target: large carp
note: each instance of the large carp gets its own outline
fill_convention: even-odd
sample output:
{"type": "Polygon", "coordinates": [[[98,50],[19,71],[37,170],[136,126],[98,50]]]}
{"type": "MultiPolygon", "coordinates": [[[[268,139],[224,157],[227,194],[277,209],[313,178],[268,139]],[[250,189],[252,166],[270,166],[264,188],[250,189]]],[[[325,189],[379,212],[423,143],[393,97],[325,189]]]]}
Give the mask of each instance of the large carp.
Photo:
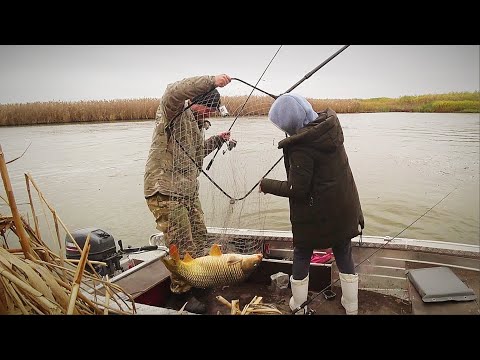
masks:
{"type": "Polygon", "coordinates": [[[250,255],[230,253],[228,254],[222,254],[219,246],[215,243],[210,250],[209,255],[196,258],[192,258],[190,254],[186,253],[183,260],[181,260],[177,247],[172,244],[168,255],[161,258],[163,262],[169,271],[181,277],[193,287],[202,288],[207,288],[228,285],[238,283],[244,281],[259,265],[263,258],[263,254],[254,254],[250,255]]]}

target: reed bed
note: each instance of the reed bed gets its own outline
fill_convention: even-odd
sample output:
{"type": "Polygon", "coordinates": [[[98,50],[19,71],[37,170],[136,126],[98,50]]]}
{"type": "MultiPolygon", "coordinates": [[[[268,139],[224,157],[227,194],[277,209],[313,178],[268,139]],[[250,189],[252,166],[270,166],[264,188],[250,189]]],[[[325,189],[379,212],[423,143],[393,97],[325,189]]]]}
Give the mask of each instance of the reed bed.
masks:
{"type": "MultiPolygon", "coordinates": [[[[113,122],[147,120],[154,119],[159,102],[159,98],[144,98],[140,99],[132,99],[68,102],[41,102],[21,104],[0,104],[0,126],[78,123],[83,122],[113,122]]],[[[444,94],[432,94],[394,98],[350,99],[323,99],[309,98],[316,112],[329,107],[339,113],[392,112],[449,112],[480,113],[480,92],[455,92],[444,94]]],[[[222,100],[228,107],[232,116],[238,116],[241,112],[251,115],[266,116],[273,100],[270,96],[252,96],[243,108],[247,96],[225,96],[222,100]]]]}
{"type": "Polygon", "coordinates": [[[0,145],[0,171],[8,199],[0,198],[10,206],[11,215],[0,214],[0,234],[4,240],[0,248],[0,314],[28,314],[57,315],[66,314],[71,315],[136,314],[134,299],[120,287],[99,276],[88,257],[89,246],[89,235],[83,249],[80,248],[54,209],[48,202],[29,174],[25,175],[31,210],[34,221],[34,228],[18,211],[8,174],[3,152],[0,145]],[[59,255],[52,251],[42,238],[34,204],[30,184],[34,187],[40,200],[50,210],[55,229],[53,235],[59,243],[59,255]],[[60,226],[82,254],[79,260],[69,260],[64,258],[64,247],[60,238],[60,226]],[[18,239],[21,248],[11,248],[6,241],[6,233],[13,233],[18,239]]]}

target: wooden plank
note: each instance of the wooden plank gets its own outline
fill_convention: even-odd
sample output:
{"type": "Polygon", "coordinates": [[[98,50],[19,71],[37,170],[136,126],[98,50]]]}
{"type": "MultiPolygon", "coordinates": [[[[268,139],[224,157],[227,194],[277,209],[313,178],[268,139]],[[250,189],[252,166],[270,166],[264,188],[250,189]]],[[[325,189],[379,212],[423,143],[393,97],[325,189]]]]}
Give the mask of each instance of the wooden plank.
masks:
{"type": "Polygon", "coordinates": [[[149,264],[123,278],[114,283],[120,286],[135,299],[147,291],[169,278],[170,272],[166,268],[160,259],[149,264]]]}

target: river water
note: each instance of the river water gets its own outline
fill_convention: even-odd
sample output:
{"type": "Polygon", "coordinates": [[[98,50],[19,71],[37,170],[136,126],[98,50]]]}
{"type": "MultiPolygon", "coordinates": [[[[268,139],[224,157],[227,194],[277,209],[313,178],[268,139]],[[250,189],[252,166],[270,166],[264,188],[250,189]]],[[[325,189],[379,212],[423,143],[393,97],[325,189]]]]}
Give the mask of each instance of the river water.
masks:
{"type": "MultiPolygon", "coordinates": [[[[346,149],[359,192],[366,223],[364,235],[393,236],[474,244],[479,243],[479,154],[480,114],[373,113],[369,114],[338,114],[344,130],[346,149]]],[[[7,166],[18,206],[23,215],[29,210],[24,173],[30,173],[50,205],[54,207],[61,220],[70,230],[93,226],[101,228],[126,244],[137,246],[148,244],[148,236],[156,232],[154,219],[147,207],[143,195],[143,174],[154,124],[153,120],[137,122],[55,125],[0,128],[0,142],[7,161],[19,156],[30,145],[24,156],[7,166]]],[[[265,118],[238,118],[232,129],[232,135],[239,143],[233,150],[224,152],[225,147],[216,155],[210,170],[200,176],[202,204],[208,226],[279,230],[290,230],[288,200],[258,193],[257,188],[248,193],[282,155],[276,144],[285,136],[265,118]],[[233,203],[219,188],[233,198],[246,198],[233,203]]],[[[206,133],[207,137],[232,126],[233,118],[212,120],[212,126],[206,133]]],[[[285,179],[283,160],[266,177],[285,179]]],[[[37,216],[44,219],[48,208],[36,205],[37,216]]],[[[41,233],[54,234],[46,219],[41,233]]],[[[55,247],[54,235],[43,235],[49,245],[55,247]]],[[[1,201],[0,214],[9,214],[9,208],[1,201]]],[[[215,154],[211,153],[205,160],[204,169],[215,154]]],[[[6,197],[3,187],[0,195],[6,197]]]]}

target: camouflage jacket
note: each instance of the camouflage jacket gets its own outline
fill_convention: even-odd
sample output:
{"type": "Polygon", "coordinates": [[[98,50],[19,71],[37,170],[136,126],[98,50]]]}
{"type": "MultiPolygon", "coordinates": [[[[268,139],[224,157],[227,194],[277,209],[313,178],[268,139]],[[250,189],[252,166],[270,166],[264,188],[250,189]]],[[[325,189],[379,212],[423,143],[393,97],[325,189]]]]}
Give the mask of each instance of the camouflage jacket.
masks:
{"type": "Polygon", "coordinates": [[[213,76],[199,76],[184,79],[168,85],[157,110],[155,120],[155,128],[153,133],[151,146],[146,164],[144,178],[144,197],[149,197],[157,193],[185,197],[190,197],[198,195],[199,184],[198,180],[204,157],[222,144],[224,140],[219,136],[213,136],[204,141],[204,129],[198,123],[190,109],[185,110],[187,100],[211,90],[215,85],[213,76]]]}

